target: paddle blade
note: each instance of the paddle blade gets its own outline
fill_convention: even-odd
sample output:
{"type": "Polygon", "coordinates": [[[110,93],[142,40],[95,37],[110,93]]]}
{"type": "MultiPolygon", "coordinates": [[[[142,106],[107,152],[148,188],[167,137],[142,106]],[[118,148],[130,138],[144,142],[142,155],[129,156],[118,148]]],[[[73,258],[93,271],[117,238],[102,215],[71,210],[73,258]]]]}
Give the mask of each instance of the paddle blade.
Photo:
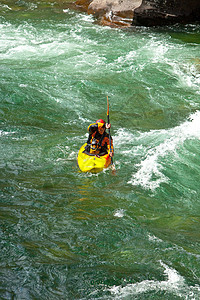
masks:
{"type": "Polygon", "coordinates": [[[115,164],[113,162],[111,165],[111,169],[112,175],[116,176],[117,175],[116,172],[115,164]]]}

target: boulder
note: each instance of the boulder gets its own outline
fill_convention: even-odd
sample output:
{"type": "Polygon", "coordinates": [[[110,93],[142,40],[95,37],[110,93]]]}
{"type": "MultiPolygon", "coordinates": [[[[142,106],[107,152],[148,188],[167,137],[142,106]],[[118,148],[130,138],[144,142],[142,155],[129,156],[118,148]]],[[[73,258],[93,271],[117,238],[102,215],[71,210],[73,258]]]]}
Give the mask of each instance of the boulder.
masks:
{"type": "Polygon", "coordinates": [[[152,26],[157,26],[168,25],[176,23],[186,23],[200,21],[200,0],[76,0],[76,6],[86,11],[90,14],[94,14],[99,20],[100,24],[118,27],[125,27],[133,25],[152,26]]]}
{"type": "Polygon", "coordinates": [[[168,25],[178,23],[186,23],[200,21],[200,0],[149,0],[143,0],[141,6],[135,9],[134,13],[133,24],[137,25],[148,26],[157,26],[168,25]]]}
{"type": "Polygon", "coordinates": [[[134,9],[138,7],[142,4],[142,0],[93,0],[90,4],[88,8],[94,11],[98,11],[102,10],[108,12],[108,11],[112,11],[113,13],[129,11],[134,11],[134,9]]]}
{"type": "Polygon", "coordinates": [[[92,14],[98,17],[100,24],[105,25],[106,25],[113,27],[127,27],[131,26],[133,18],[133,13],[134,9],[138,7],[142,4],[142,0],[77,0],[76,5],[80,7],[86,11],[90,14],[92,14]]]}

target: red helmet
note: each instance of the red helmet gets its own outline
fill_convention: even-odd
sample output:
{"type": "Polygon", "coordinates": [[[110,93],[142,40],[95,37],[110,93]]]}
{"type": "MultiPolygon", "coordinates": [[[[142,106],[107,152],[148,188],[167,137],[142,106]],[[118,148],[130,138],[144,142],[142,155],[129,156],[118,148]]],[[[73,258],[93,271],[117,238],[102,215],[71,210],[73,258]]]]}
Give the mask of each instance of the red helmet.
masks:
{"type": "Polygon", "coordinates": [[[101,123],[105,124],[106,122],[102,119],[100,119],[95,122],[97,123],[101,123]]]}

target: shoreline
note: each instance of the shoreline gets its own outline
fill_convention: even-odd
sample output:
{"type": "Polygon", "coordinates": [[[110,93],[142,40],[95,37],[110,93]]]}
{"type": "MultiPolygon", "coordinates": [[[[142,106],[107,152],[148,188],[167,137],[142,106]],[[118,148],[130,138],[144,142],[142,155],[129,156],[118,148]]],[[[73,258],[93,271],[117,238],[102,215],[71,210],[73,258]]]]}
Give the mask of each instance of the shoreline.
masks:
{"type": "Polygon", "coordinates": [[[191,4],[189,7],[187,0],[182,0],[181,4],[178,0],[166,0],[164,4],[161,0],[40,0],[35,3],[34,0],[18,2],[14,0],[1,0],[0,11],[3,15],[4,14],[10,11],[27,11],[31,10],[52,8],[57,9],[70,9],[85,12],[89,15],[91,14],[95,17],[96,23],[102,26],[107,26],[117,28],[127,28],[135,25],[148,27],[173,25],[174,24],[179,24],[200,23],[200,4],[199,0],[192,0],[191,4]]]}
{"type": "Polygon", "coordinates": [[[133,22],[134,13],[134,9],[138,8],[142,3],[142,0],[137,0],[131,1],[131,5],[129,1],[121,1],[121,5],[119,0],[92,0],[94,1],[88,0],[76,0],[73,4],[74,8],[79,10],[82,11],[86,12],[95,16],[98,24],[104,26],[109,26],[115,28],[126,28],[131,26],[133,22]]]}

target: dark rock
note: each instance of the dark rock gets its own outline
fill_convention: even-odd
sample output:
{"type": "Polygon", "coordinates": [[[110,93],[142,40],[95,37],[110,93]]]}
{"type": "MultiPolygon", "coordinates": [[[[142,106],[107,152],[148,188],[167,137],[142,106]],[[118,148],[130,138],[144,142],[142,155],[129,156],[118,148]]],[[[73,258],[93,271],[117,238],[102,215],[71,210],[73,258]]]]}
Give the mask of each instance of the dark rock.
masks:
{"type": "Polygon", "coordinates": [[[178,23],[200,22],[200,0],[153,0],[149,1],[147,0],[143,0],[141,6],[135,9],[134,12],[133,25],[152,26],[157,26],[168,25],[178,23]]]}
{"type": "Polygon", "coordinates": [[[200,22],[200,0],[76,0],[75,4],[78,8],[96,16],[100,24],[105,25],[117,27],[121,27],[133,25],[152,26],[156,26],[169,25],[177,23],[181,23],[200,22]]]}

